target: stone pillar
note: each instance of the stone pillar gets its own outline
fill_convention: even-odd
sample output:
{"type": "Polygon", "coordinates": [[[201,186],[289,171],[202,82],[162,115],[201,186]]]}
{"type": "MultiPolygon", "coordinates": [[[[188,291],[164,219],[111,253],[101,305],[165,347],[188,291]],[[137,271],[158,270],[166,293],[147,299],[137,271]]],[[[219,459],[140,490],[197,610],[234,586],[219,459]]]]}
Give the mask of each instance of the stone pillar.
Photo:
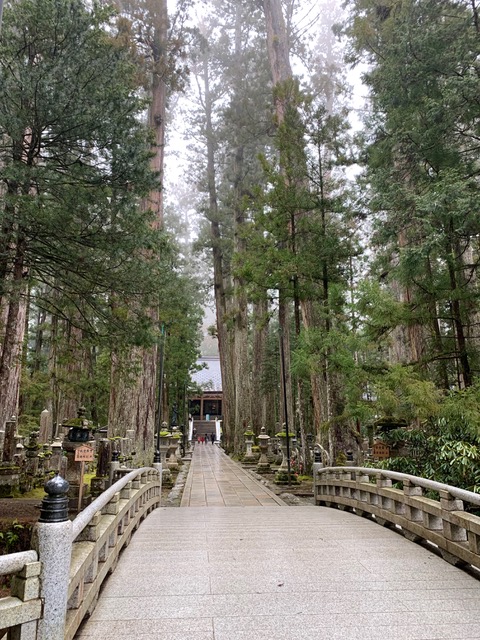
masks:
{"type": "Polygon", "coordinates": [[[260,450],[260,458],[257,465],[257,473],[262,474],[269,473],[271,469],[270,468],[270,464],[268,460],[267,454],[269,446],[270,437],[266,433],[266,428],[262,426],[260,435],[258,437],[258,443],[260,450]]]}
{"type": "Polygon", "coordinates": [[[110,487],[116,480],[115,476],[116,474],[116,470],[120,468],[119,453],[115,448],[112,452],[110,465],[109,466],[109,481],[110,487]]]}
{"type": "Polygon", "coordinates": [[[316,445],[313,450],[314,456],[314,461],[312,467],[313,485],[314,493],[314,497],[315,503],[317,503],[318,495],[318,487],[317,482],[319,478],[318,474],[320,469],[325,468],[322,462],[320,446],[316,445]]]}
{"type": "Polygon", "coordinates": [[[31,432],[26,445],[25,446],[25,458],[24,481],[24,487],[25,491],[29,491],[34,487],[38,472],[38,459],[39,447],[37,439],[38,437],[38,432],[31,432]]]}
{"type": "Polygon", "coordinates": [[[42,444],[49,442],[51,438],[52,434],[52,423],[51,416],[50,412],[45,408],[40,415],[40,419],[39,442],[42,444]]]}
{"type": "Polygon", "coordinates": [[[455,498],[447,491],[441,490],[440,493],[440,505],[442,510],[445,514],[443,521],[443,531],[444,537],[448,540],[456,542],[467,542],[467,531],[464,527],[455,523],[455,517],[451,517],[451,512],[464,512],[464,505],[462,500],[455,498]]]}
{"type": "Polygon", "coordinates": [[[135,431],[135,430],[131,429],[130,430],[126,430],[126,437],[128,438],[129,444],[129,456],[130,466],[133,466],[133,459],[136,453],[135,431]]]}
{"type": "Polygon", "coordinates": [[[39,622],[37,640],[64,640],[68,597],[69,578],[72,549],[71,529],[72,525],[68,518],[68,482],[58,475],[45,483],[45,489],[47,496],[43,499],[40,517],[35,529],[34,537],[40,561],[42,565],[40,582],[41,586],[40,594],[43,601],[43,617],[39,622]]]}
{"type": "Polygon", "coordinates": [[[59,438],[57,436],[51,446],[52,455],[51,459],[50,464],[51,469],[62,475],[66,472],[62,468],[63,451],[62,444],[59,438]]]}
{"type": "Polygon", "coordinates": [[[12,416],[5,424],[4,440],[3,445],[3,462],[11,464],[13,463],[14,457],[16,450],[16,438],[15,440],[17,424],[16,417],[12,416]]]}
{"type": "Polygon", "coordinates": [[[110,440],[106,438],[98,439],[97,446],[97,464],[96,475],[91,482],[91,491],[93,498],[99,495],[107,488],[109,481],[109,467],[112,454],[112,444],[110,440]]]}

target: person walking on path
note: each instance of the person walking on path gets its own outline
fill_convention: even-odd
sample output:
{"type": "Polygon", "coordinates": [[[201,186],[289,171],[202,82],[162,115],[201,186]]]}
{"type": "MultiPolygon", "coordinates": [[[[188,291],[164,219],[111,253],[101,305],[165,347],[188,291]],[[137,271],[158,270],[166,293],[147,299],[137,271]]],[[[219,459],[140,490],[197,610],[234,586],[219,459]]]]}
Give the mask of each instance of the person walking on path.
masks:
{"type": "Polygon", "coordinates": [[[214,433],[211,433],[210,438],[212,446],[213,445],[215,441],[215,437],[214,433]]]}

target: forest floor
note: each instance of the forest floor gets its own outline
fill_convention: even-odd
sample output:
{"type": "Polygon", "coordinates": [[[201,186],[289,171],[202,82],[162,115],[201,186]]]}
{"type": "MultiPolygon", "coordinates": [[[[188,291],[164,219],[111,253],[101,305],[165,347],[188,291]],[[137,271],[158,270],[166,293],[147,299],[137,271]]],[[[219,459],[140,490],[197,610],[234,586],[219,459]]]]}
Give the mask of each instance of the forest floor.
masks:
{"type": "Polygon", "coordinates": [[[7,498],[5,499],[0,499],[0,526],[5,523],[10,522],[15,520],[20,523],[33,523],[38,520],[40,513],[41,498],[7,498]]]}

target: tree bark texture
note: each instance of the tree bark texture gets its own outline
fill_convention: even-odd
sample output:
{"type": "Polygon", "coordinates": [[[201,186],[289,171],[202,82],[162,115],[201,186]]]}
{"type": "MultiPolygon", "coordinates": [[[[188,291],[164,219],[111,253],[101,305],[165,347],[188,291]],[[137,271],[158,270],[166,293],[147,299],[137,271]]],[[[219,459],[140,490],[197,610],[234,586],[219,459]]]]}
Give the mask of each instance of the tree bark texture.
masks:
{"type": "MultiPolygon", "coordinates": [[[[267,39],[267,47],[275,98],[275,110],[277,125],[281,125],[285,118],[285,99],[274,89],[292,78],[292,71],[290,62],[286,28],[280,0],[263,0],[267,39]]],[[[294,418],[293,403],[293,394],[291,378],[290,337],[289,304],[280,290],[279,295],[279,324],[283,337],[285,361],[285,369],[281,375],[285,376],[287,403],[282,402],[281,418],[284,423],[287,411],[291,429],[293,425],[294,418]]]]}
{"type": "MultiPolygon", "coordinates": [[[[130,429],[135,430],[137,440],[145,452],[153,446],[155,425],[155,412],[157,388],[157,347],[133,349],[130,360],[139,366],[138,376],[133,386],[126,382],[122,383],[121,378],[122,366],[119,371],[115,371],[115,357],[112,361],[112,379],[117,381],[118,387],[112,386],[111,391],[109,415],[109,430],[115,433],[130,429]]],[[[151,167],[158,176],[160,185],[150,193],[143,203],[144,210],[151,209],[154,214],[154,228],[160,228],[163,223],[163,195],[162,186],[164,165],[165,123],[167,94],[166,77],[167,70],[166,56],[168,29],[168,13],[166,0],[157,0],[154,11],[153,37],[150,43],[152,65],[150,71],[150,86],[151,100],[148,116],[148,123],[154,135],[153,155],[151,161],[151,167]]],[[[153,326],[159,326],[159,309],[152,307],[148,312],[153,326]]]]}

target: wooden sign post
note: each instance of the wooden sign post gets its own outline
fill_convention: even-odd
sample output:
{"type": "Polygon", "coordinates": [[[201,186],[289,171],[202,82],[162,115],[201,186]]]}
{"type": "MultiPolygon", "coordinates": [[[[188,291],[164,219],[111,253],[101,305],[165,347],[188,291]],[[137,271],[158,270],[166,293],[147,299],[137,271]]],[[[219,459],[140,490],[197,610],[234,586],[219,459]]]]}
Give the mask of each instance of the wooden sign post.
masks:
{"type": "Polygon", "coordinates": [[[386,459],[390,457],[390,450],[389,446],[384,443],[380,441],[374,443],[372,452],[374,460],[382,460],[386,459]]]}
{"type": "Polygon", "coordinates": [[[83,495],[83,486],[84,474],[85,462],[90,462],[94,460],[94,450],[92,446],[86,444],[79,447],[75,450],[75,456],[74,460],[81,463],[80,478],[79,490],[78,505],[78,511],[81,512],[81,507],[83,495]]]}

